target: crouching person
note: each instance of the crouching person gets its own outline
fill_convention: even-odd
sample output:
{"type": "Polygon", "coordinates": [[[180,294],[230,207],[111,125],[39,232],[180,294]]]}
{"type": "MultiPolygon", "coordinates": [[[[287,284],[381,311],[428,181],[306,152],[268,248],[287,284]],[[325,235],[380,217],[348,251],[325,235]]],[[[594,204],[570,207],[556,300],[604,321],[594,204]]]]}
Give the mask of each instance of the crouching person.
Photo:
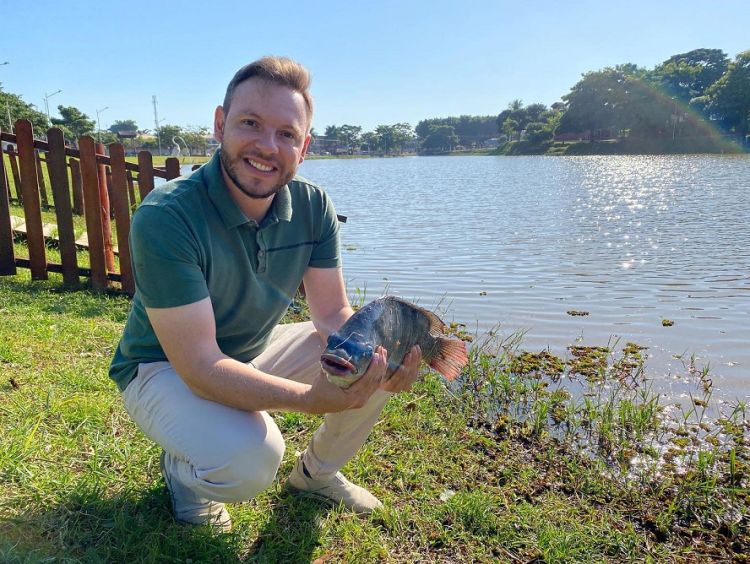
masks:
{"type": "Polygon", "coordinates": [[[214,113],[214,133],[221,147],[207,164],[192,173],[153,190],[134,213],[129,241],[137,288],[132,307],[109,373],[122,391],[126,410],[144,433],[162,447],[161,468],[171,498],[174,517],[182,523],[211,525],[220,530],[229,530],[232,524],[224,503],[246,501],[273,484],[285,450],[283,437],[268,411],[280,410],[327,415],[286,481],[292,489],[313,493],[357,512],[368,513],[382,504],[369,491],[348,481],[338,470],[362,447],[390,394],[409,388],[418,376],[419,350],[411,351],[393,377],[386,381],[387,350],[377,351],[365,376],[346,390],[335,386],[323,376],[319,361],[326,339],[352,315],[342,276],[337,215],[325,191],[295,175],[309,147],[313,106],[307,69],[287,58],[266,57],[242,67],[228,85],[224,100],[214,113]],[[278,325],[302,280],[304,281],[312,322],[278,325]]]}

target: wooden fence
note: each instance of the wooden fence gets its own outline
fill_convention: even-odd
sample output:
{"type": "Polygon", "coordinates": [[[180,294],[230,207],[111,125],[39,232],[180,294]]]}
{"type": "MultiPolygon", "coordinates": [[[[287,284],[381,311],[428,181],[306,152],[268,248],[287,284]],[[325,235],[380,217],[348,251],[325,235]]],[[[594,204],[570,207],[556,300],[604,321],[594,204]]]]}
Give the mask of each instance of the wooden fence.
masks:
{"type": "Polygon", "coordinates": [[[168,158],[164,169],[154,167],[151,154],[146,151],[139,152],[137,164],[125,161],[124,146],[118,142],[108,146],[109,153],[89,135],[78,139],[78,149],[65,146],[63,132],[57,128],[48,129],[47,141],[35,140],[31,124],[27,119],[15,122],[15,134],[0,131],[4,151],[0,152],[0,275],[15,275],[18,268],[30,268],[32,279],[47,279],[49,272],[62,273],[64,285],[79,286],[80,277],[89,277],[92,289],[101,290],[109,288],[111,282],[118,282],[125,293],[132,295],[135,289],[128,244],[131,214],[140,202],[154,188],[154,177],[172,179],[180,175],[180,164],[177,158],[168,158]],[[25,235],[28,257],[16,257],[13,239],[25,235]],[[56,232],[50,232],[43,220],[43,214],[54,210],[56,232]],[[60,263],[49,262],[47,245],[59,247],[60,263]],[[89,268],[78,266],[79,249],[88,250],[89,268]],[[85,234],[75,235],[77,217],[85,219],[85,234]],[[17,224],[17,213],[23,212],[23,225],[17,224]],[[3,154],[7,154],[10,165],[7,171],[3,154]],[[116,246],[112,238],[113,224],[116,232],[116,246]]]}

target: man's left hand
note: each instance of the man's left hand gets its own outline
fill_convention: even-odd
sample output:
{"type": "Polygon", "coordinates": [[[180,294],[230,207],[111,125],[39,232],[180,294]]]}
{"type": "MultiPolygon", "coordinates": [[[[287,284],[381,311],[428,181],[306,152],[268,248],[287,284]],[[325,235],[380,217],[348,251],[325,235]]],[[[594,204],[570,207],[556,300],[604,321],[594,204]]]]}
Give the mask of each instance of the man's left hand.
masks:
{"type": "Polygon", "coordinates": [[[401,365],[391,377],[379,386],[382,390],[394,393],[410,390],[412,386],[420,376],[420,363],[422,355],[421,348],[416,344],[407,354],[404,358],[401,365]]]}

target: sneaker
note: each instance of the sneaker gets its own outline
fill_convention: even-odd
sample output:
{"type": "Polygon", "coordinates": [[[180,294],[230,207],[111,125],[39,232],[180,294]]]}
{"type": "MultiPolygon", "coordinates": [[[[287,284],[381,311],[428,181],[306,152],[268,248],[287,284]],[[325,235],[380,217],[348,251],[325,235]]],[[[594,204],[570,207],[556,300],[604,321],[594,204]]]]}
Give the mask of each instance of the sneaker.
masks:
{"type": "Polygon", "coordinates": [[[192,490],[182,484],[167,471],[165,460],[167,453],[162,451],[160,459],[161,471],[171,498],[172,512],[176,521],[181,524],[196,525],[210,525],[216,532],[229,532],[232,526],[231,518],[224,504],[201,497],[192,490]]]}
{"type": "Polygon", "coordinates": [[[303,492],[336,504],[341,504],[345,507],[359,514],[370,514],[374,510],[383,506],[381,502],[367,490],[351,483],[339,472],[332,478],[325,481],[313,479],[304,464],[301,457],[299,457],[291,474],[288,479],[287,484],[292,489],[303,492]]]}

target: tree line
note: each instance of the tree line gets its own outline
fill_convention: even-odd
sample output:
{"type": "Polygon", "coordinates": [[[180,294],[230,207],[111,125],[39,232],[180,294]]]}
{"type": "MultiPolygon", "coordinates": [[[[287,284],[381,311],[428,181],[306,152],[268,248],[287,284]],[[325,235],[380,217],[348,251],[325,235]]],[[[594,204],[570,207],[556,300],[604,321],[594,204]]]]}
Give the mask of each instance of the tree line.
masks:
{"type": "MultiPolygon", "coordinates": [[[[431,152],[451,151],[458,147],[472,148],[481,147],[489,140],[513,141],[522,139],[538,146],[555,138],[584,139],[622,138],[665,139],[705,135],[707,123],[743,141],[750,131],[750,50],[740,53],[732,61],[722,50],[702,48],[675,55],[650,70],[628,63],[588,72],[557,102],[548,107],[541,103],[524,104],[516,99],[497,115],[431,118],[420,121],[414,129],[409,123],[379,125],[371,131],[364,131],[361,126],[349,124],[327,126],[322,136],[313,130],[314,142],[311,150],[318,152],[360,152],[390,154],[416,150],[431,152]]],[[[50,120],[72,141],[83,135],[97,133],[105,144],[117,140],[117,132],[136,131],[139,137],[135,142],[142,148],[156,150],[159,143],[167,152],[173,147],[175,138],[181,138],[193,151],[206,152],[209,128],[165,125],[154,131],[139,130],[134,120],[117,120],[105,131],[97,132],[95,121],[73,106],[57,106],[61,117],[50,120]]],[[[47,116],[22,100],[19,96],[0,89],[0,105],[13,119],[26,118],[44,131],[50,126],[47,116]]]]}

